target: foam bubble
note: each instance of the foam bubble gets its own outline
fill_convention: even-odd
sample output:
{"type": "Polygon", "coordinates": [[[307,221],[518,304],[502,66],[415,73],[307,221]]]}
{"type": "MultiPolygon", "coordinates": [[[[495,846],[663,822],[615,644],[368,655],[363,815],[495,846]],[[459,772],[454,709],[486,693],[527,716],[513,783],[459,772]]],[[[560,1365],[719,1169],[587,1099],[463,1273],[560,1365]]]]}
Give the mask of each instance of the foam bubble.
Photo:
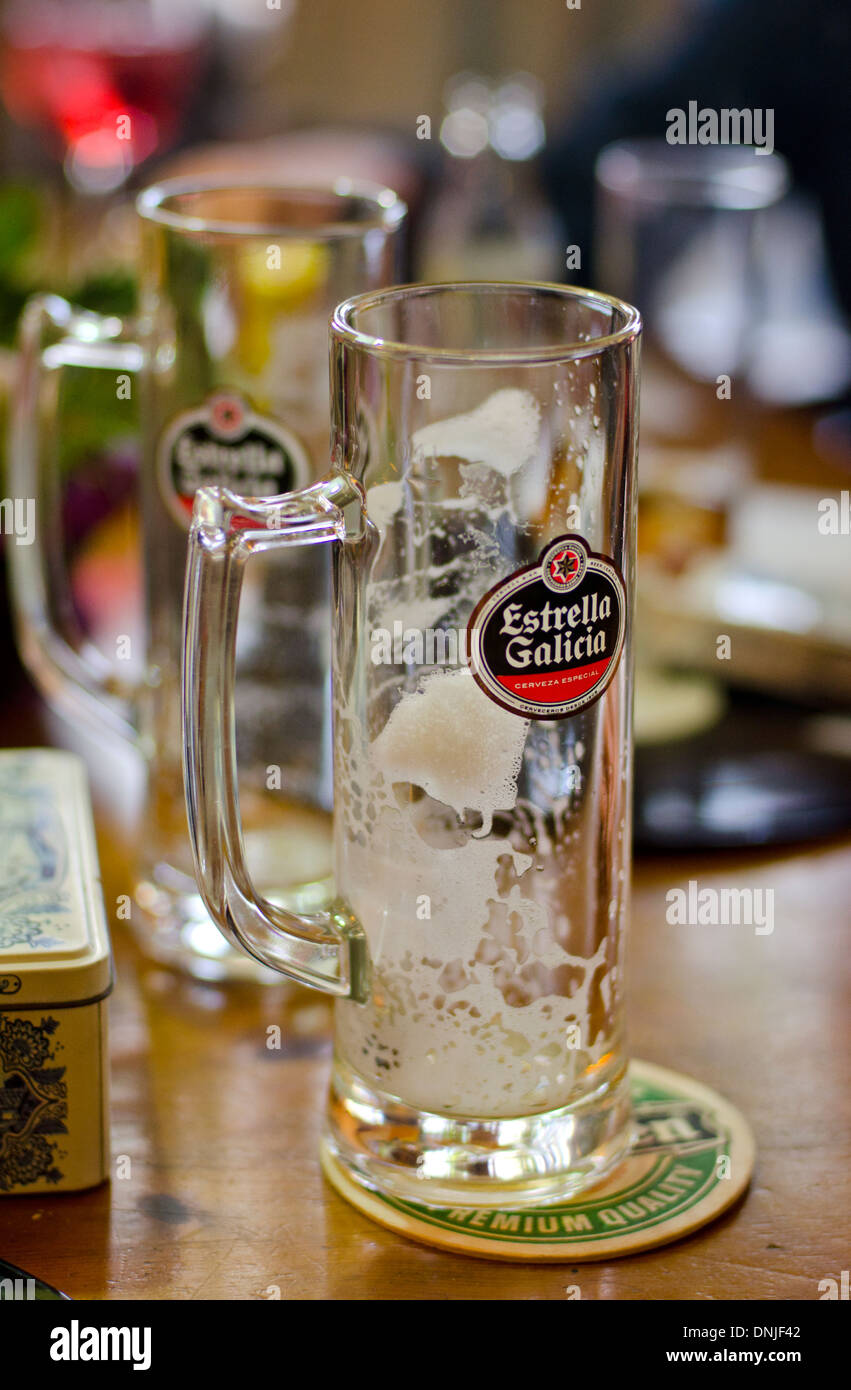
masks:
{"type": "Polygon", "coordinates": [[[401,506],[403,491],[402,482],[392,481],[375,485],[367,490],[366,500],[369,518],[377,528],[383,541],[389,524],[401,506]]]}
{"type": "Polygon", "coordinates": [[[536,456],[541,430],[541,413],[539,404],[530,392],[514,388],[506,388],[492,394],[473,411],[425,426],[414,433],[412,440],[415,452],[428,456],[452,457],[485,465],[509,477],[536,456]]]}
{"type": "Polygon", "coordinates": [[[529,721],[501,709],[479,689],[467,667],[436,671],[423,679],[417,691],[405,693],[371,747],[375,761],[388,781],[412,783],[462,815],[467,808],[482,815],[487,834],[495,811],[514,807],[517,795],[517,783],[529,721]]]}

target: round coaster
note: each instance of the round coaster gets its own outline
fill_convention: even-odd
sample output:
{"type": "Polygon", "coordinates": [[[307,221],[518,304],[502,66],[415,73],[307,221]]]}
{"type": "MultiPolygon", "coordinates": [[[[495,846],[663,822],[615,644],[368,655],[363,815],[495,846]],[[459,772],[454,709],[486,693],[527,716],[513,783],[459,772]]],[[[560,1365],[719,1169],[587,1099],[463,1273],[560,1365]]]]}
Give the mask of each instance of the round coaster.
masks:
{"type": "Polygon", "coordinates": [[[320,1158],[326,1177],[341,1196],[372,1219],[414,1240],[463,1254],[492,1259],[536,1261],[573,1261],[611,1259],[677,1240],[713,1220],[740,1196],[749,1183],[755,1159],[755,1140],[741,1113],[719,1095],[691,1078],[642,1061],[631,1062],[630,1081],[638,1133],[629,1155],[605,1181],[559,1205],[497,1209],[466,1206],[437,1208],[367,1190],[356,1184],[323,1145],[320,1158]]]}

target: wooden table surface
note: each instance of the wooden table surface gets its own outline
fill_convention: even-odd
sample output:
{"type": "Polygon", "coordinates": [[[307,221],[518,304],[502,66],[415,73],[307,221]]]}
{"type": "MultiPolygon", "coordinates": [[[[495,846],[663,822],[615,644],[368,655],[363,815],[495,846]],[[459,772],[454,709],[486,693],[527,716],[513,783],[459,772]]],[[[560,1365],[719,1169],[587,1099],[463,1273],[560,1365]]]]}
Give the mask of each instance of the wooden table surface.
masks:
{"type": "MultiPolygon", "coordinates": [[[[817,1299],[819,1281],[848,1267],[849,1137],[847,972],[851,842],[767,854],[641,862],[636,866],[631,951],[630,1018],[633,1055],[691,1074],[725,1094],[749,1117],[758,1141],[757,1169],[748,1195],[716,1223],[673,1245],[621,1260],[575,1265],[515,1265],[473,1260],[419,1246],[367,1221],[324,1183],[317,1161],[317,1141],[329,1065],[330,1008],[321,997],[298,988],[200,985],[146,962],[122,921],[112,923],[118,977],[111,1008],[113,1181],[86,1194],[0,1198],[0,1255],[78,1298],[181,1299],[559,1299],[577,1282],[585,1299],[817,1299]],[[666,891],[693,878],[702,885],[774,888],[775,930],[759,937],[750,928],[674,928],[665,923],[666,891]],[[281,1050],[266,1049],[266,1029],[276,1023],[284,1030],[281,1050]]],[[[134,838],[121,829],[114,799],[122,778],[104,777],[102,747],[71,737],[58,720],[48,724],[33,696],[26,695],[5,722],[7,744],[61,740],[85,753],[92,772],[106,905],[128,890],[134,838]]]]}

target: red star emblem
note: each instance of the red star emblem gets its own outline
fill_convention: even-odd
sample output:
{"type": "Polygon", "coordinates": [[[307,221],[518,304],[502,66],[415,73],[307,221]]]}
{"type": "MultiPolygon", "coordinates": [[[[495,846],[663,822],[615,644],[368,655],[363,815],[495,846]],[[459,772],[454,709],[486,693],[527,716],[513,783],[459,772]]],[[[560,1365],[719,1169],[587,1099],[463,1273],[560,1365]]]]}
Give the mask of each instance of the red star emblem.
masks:
{"type": "Polygon", "coordinates": [[[228,397],[221,397],[214,402],[211,409],[211,422],[214,429],[219,433],[225,435],[233,435],[239,432],[242,427],[244,415],[242,406],[238,400],[228,397]]]}
{"type": "Polygon", "coordinates": [[[574,552],[565,550],[557,554],[550,562],[550,573],[553,579],[566,584],[577,572],[579,562],[578,558],[574,552]]]}

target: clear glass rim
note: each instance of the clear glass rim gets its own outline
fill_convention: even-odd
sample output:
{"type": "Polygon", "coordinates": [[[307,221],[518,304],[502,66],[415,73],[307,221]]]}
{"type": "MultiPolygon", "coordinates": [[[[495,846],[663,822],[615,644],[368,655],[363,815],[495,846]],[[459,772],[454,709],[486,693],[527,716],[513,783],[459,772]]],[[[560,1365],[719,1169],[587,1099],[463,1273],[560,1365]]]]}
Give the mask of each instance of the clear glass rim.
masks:
{"type": "Polygon", "coordinates": [[[641,317],[637,309],[623,301],[601,292],[552,282],[483,280],[411,283],[359,294],[341,302],[333,313],[330,325],[332,336],[345,345],[358,348],[377,356],[455,364],[483,364],[498,365],[547,363],[592,357],[634,341],[641,332],[641,317]],[[394,300],[423,296],[446,291],[475,293],[525,292],[529,294],[546,294],[568,301],[578,302],[598,311],[618,314],[624,320],[617,329],[587,339],[517,348],[443,348],[391,340],[367,333],[356,326],[355,318],[361,311],[373,309],[394,300]]]}
{"type": "Polygon", "coordinates": [[[756,211],[772,206],[787,191],[790,181],[789,167],[783,156],[774,151],[760,155],[753,146],[714,145],[700,146],[672,146],[663,137],[635,137],[612,142],[600,151],[595,164],[595,179],[599,187],[629,202],[756,211]]]}
{"type": "Polygon", "coordinates": [[[407,206],[392,189],[365,181],[342,178],[321,182],[278,182],[262,178],[244,179],[220,177],[190,178],[174,177],[156,182],[138,193],[135,211],[145,220],[183,233],[241,236],[261,236],[290,237],[295,239],[359,237],[372,228],[391,232],[399,227],[407,213],[407,206]],[[352,219],[321,222],[314,226],[294,225],[273,220],[261,221],[236,221],[198,216],[177,211],[168,206],[169,201],[179,197],[208,193],[227,193],[251,192],[296,200],[317,197],[340,200],[357,199],[365,203],[365,215],[352,219]]]}

